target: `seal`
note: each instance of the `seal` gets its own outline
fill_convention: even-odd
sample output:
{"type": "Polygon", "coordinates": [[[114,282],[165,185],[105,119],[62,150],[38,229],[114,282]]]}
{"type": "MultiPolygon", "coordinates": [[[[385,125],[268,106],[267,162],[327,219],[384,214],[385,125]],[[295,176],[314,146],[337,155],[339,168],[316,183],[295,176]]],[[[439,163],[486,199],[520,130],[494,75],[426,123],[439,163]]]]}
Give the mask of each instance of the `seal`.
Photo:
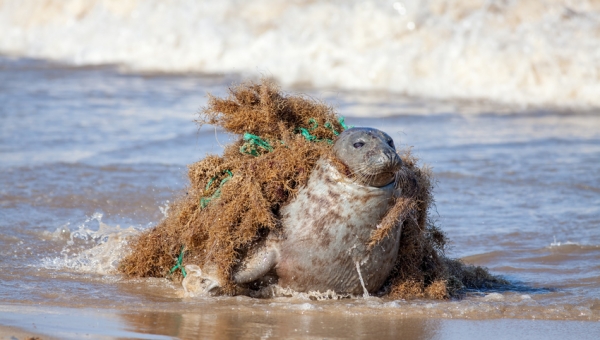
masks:
{"type": "MultiPolygon", "coordinates": [[[[333,147],[333,156],[349,170],[349,175],[329,159],[320,159],[306,184],[289,203],[280,209],[282,227],[279,235],[270,235],[261,245],[245,256],[233,272],[232,279],[237,286],[244,287],[259,282],[277,282],[279,286],[299,292],[317,291],[321,292],[332,291],[343,294],[377,293],[393,268],[398,252],[401,227],[397,226],[373,248],[368,247],[371,235],[399,195],[395,180],[402,164],[391,137],[382,131],[371,128],[351,128],[340,134],[333,147]]],[[[186,268],[189,273],[182,283],[188,295],[216,295],[222,285],[209,265],[203,269],[189,264],[186,268]]]]}

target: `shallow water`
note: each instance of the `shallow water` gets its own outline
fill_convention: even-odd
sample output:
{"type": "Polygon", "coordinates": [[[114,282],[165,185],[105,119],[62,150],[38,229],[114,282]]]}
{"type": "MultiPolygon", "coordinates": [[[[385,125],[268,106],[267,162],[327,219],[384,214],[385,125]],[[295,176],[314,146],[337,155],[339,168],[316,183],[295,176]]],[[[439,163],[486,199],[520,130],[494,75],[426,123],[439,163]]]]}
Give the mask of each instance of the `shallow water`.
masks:
{"type": "Polygon", "coordinates": [[[59,338],[77,338],[86,333],[94,338],[151,337],[369,337],[454,338],[480,334],[480,327],[508,338],[510,334],[532,337],[542,332],[564,339],[576,329],[581,338],[595,338],[600,332],[600,116],[598,110],[564,111],[545,109],[517,109],[488,103],[440,101],[404,97],[385,93],[295,89],[334,104],[350,125],[379,127],[390,134],[401,148],[413,148],[413,153],[432,167],[437,181],[435,217],[452,242],[449,255],[490,269],[514,283],[510,291],[475,291],[456,301],[395,301],[377,298],[318,301],[302,296],[261,300],[239,297],[204,299],[182,298],[182,287],[165,279],[125,280],[113,272],[127,237],[160,221],[166,207],[187,184],[186,165],[202,158],[207,153],[218,153],[230,138],[208,126],[199,131],[193,122],[208,92],[222,97],[235,77],[122,74],[112,67],[69,67],[40,61],[0,57],[0,287],[0,325],[14,326],[59,338]],[[557,323],[531,323],[530,319],[562,321],[557,323]],[[487,320],[475,325],[465,320],[487,320]]]}

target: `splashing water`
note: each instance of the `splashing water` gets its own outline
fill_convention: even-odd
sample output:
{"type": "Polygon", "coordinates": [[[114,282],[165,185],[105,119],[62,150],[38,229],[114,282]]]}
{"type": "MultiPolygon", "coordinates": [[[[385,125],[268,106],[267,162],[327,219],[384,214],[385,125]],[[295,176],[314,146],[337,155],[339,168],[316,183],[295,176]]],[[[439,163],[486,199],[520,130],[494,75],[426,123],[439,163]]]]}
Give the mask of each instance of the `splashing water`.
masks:
{"type": "Polygon", "coordinates": [[[128,239],[140,232],[133,227],[123,229],[119,226],[112,227],[102,222],[103,213],[95,213],[76,228],[78,229],[70,232],[63,227],[58,229],[52,234],[61,236],[68,235],[68,239],[65,246],[60,253],[60,257],[53,258],[49,257],[42,259],[41,266],[47,269],[67,269],[79,272],[83,272],[99,274],[116,274],[119,261],[127,252],[128,239]],[[98,225],[97,231],[92,229],[92,224],[98,225]]]}

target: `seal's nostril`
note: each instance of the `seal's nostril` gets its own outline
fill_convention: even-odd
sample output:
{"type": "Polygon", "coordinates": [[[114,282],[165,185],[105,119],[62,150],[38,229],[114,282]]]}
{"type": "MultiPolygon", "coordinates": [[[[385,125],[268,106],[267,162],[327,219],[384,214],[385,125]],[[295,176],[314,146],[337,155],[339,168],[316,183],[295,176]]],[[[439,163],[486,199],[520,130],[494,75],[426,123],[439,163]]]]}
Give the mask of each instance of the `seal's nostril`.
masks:
{"type": "Polygon", "coordinates": [[[385,150],[382,152],[385,156],[390,162],[394,162],[397,155],[396,153],[390,150],[385,150]]]}

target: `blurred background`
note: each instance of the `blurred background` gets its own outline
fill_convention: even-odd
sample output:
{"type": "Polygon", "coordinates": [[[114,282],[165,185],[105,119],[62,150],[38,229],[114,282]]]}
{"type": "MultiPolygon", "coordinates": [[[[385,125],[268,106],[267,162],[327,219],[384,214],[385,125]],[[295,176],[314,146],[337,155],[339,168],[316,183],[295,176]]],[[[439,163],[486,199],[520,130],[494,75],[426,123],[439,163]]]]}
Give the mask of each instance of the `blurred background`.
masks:
{"type": "Polygon", "coordinates": [[[176,0],[0,0],[0,54],[49,59],[75,65],[117,64],[126,71],[219,74],[237,74],[246,77],[272,76],[285,86],[308,86],[322,88],[387,91],[428,98],[481,99],[520,105],[532,104],[584,108],[600,105],[600,2],[592,0],[413,0],[397,1],[331,0],[261,0],[251,1],[231,0],[211,1],[176,0]]]}

